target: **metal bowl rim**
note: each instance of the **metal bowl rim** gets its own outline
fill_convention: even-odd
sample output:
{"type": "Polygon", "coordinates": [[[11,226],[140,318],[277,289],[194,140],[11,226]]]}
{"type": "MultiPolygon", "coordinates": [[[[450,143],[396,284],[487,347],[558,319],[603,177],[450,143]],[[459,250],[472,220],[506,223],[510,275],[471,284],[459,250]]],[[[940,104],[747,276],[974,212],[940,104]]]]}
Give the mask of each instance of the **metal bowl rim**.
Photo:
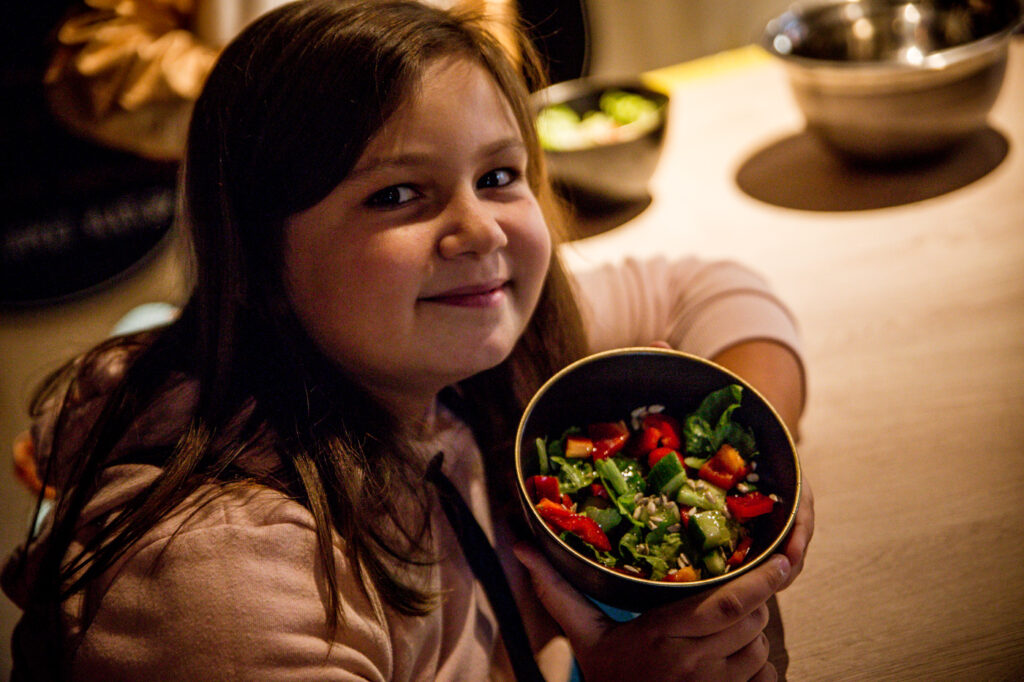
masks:
{"type": "MultiPolygon", "coordinates": [[[[788,63],[812,70],[858,71],[883,73],[904,72],[940,71],[975,58],[983,58],[1005,46],[1016,29],[1024,23],[1024,12],[1018,11],[1016,19],[999,30],[960,44],[927,53],[919,64],[888,61],[866,60],[862,61],[825,59],[779,52],[773,44],[774,38],[780,34],[780,27],[794,21],[806,26],[804,19],[810,13],[829,9],[841,5],[861,4],[861,0],[842,0],[838,2],[815,2],[794,7],[769,21],[760,40],[761,47],[774,56],[788,63]]],[[[914,0],[905,4],[918,4],[919,0],[914,0]]]]}
{"type": "Polygon", "coordinates": [[[532,105],[539,110],[544,107],[564,103],[576,98],[614,88],[638,91],[658,101],[659,108],[664,108],[671,98],[669,94],[663,91],[652,87],[644,82],[640,76],[586,76],[574,79],[553,83],[530,94],[532,105]],[[583,87],[584,91],[576,92],[583,87]],[[563,95],[568,92],[570,96],[563,95]]]}

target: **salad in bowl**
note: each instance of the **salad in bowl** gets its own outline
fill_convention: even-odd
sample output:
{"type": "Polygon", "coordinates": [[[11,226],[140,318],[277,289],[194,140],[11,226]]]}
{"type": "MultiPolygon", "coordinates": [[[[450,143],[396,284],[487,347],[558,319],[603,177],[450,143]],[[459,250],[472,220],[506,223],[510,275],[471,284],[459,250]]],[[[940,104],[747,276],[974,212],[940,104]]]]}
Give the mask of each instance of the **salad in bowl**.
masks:
{"type": "Polygon", "coordinates": [[[568,366],[545,384],[527,407],[517,435],[516,460],[520,500],[528,523],[545,554],[569,582],[588,595],[611,606],[638,611],[725,581],[759,563],[779,547],[792,525],[799,497],[800,473],[795,447],[784,424],[769,404],[738,377],[711,362],[676,351],[636,347],[598,354],[568,366]]]}

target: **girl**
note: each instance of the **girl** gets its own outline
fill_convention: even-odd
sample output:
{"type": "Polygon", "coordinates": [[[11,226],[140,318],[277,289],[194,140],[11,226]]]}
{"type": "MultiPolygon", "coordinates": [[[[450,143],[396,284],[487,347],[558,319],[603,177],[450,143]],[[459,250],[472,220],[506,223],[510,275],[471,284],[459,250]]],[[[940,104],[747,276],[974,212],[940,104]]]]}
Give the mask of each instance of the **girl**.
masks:
{"type": "Polygon", "coordinates": [[[194,289],[179,318],[165,328],[114,339],[73,362],[34,401],[36,459],[59,498],[44,531],[10,562],[4,584],[26,613],[15,634],[16,676],[28,677],[220,679],[567,679],[574,654],[587,680],[635,678],[637,642],[644,642],[644,677],[768,678],[765,602],[798,574],[814,520],[808,499],[784,555],[708,594],[650,611],[626,624],[615,624],[563,583],[528,544],[517,544],[511,528],[510,443],[523,404],[546,377],[590,350],[660,338],[727,363],[761,388],[795,427],[802,403],[802,377],[792,322],[758,278],[733,265],[658,261],[604,268],[570,280],[559,265],[543,208],[550,203],[522,72],[476,21],[411,2],[312,1],[290,4],[257,20],[223,51],[195,106],[183,178],[183,218],[190,231],[195,263],[194,289]],[[451,481],[497,552],[496,573],[507,577],[511,602],[477,582],[432,483],[451,481]]]}

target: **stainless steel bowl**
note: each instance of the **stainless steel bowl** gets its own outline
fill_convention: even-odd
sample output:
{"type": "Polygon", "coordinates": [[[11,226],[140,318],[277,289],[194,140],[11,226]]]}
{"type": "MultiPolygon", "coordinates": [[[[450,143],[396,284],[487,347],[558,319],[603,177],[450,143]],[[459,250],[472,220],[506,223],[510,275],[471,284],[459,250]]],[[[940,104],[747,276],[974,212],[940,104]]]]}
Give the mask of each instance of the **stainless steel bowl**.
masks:
{"type": "Polygon", "coordinates": [[[518,429],[515,452],[518,495],[527,522],[545,555],[570,584],[589,596],[617,608],[636,612],[689,596],[744,574],[778,551],[794,523],[801,489],[800,466],[794,443],[786,427],[769,403],[743,380],[713,362],[677,351],[651,348],[627,348],[595,354],[569,365],[545,383],[527,406],[518,429]],[[757,472],[765,489],[777,494],[783,502],[754,530],[755,552],[745,564],[723,575],[686,583],[662,582],[635,577],[604,567],[562,541],[540,517],[526,489],[526,480],[540,469],[534,440],[563,432],[567,427],[620,419],[641,405],[664,404],[667,414],[684,415],[695,409],[707,394],[734,383],[744,386],[742,402],[735,416],[753,431],[759,450],[757,472]]]}
{"type": "Polygon", "coordinates": [[[859,160],[886,161],[918,158],[946,151],[987,125],[987,118],[1003,82],[1011,33],[1021,22],[1021,0],[931,1],[847,0],[826,4],[797,6],[769,22],[762,36],[762,46],[784,61],[795,98],[807,121],[808,130],[845,155],[859,160]]]}

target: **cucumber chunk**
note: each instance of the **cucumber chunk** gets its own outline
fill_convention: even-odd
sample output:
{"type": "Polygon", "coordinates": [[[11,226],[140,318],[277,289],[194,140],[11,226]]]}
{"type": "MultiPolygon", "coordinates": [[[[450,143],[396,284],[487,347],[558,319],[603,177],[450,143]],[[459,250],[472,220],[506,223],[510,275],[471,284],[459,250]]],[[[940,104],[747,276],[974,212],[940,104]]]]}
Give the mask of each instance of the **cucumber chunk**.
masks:
{"type": "Polygon", "coordinates": [[[687,480],[685,469],[679,457],[674,451],[660,458],[651,469],[647,478],[647,493],[652,494],[662,493],[672,497],[675,491],[687,480]]]}
{"type": "Polygon", "coordinates": [[[706,552],[734,541],[735,533],[729,521],[721,512],[713,510],[696,513],[691,517],[689,527],[693,535],[695,543],[701,550],[706,552]]]}

